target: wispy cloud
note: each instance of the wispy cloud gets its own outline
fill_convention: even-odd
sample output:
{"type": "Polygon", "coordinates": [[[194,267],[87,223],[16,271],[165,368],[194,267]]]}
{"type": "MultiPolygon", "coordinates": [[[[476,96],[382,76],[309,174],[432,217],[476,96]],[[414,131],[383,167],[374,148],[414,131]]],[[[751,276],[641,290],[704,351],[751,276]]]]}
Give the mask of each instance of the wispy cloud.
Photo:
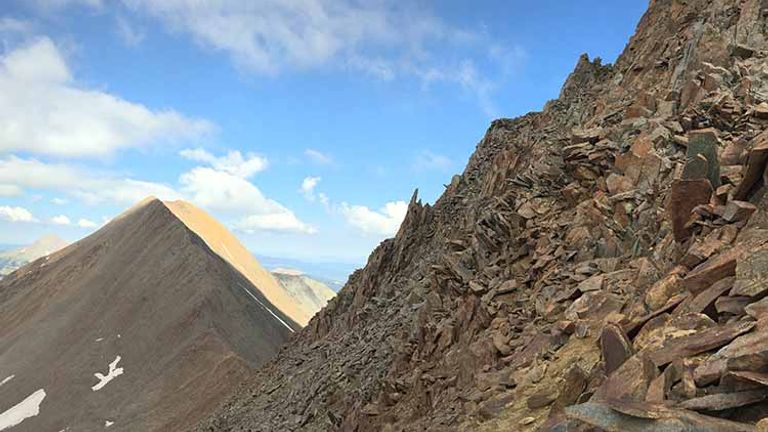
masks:
{"type": "Polygon", "coordinates": [[[324,165],[328,165],[334,162],[333,158],[329,155],[318,150],[314,149],[305,149],[304,155],[311,161],[317,164],[324,165]]]}
{"type": "Polygon", "coordinates": [[[128,47],[135,47],[141,44],[144,40],[146,36],[145,32],[143,29],[132,23],[122,15],[118,15],[115,19],[116,28],[115,29],[120,40],[128,47]]]}

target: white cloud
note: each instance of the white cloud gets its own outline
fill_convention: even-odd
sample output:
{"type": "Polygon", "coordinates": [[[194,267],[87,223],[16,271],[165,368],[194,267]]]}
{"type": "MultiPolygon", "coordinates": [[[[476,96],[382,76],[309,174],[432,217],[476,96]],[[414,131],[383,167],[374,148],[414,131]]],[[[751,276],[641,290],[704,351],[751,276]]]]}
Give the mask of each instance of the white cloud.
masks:
{"type": "Polygon", "coordinates": [[[162,199],[178,199],[182,196],[171,187],[163,184],[138,180],[122,177],[115,177],[108,174],[101,175],[66,164],[45,163],[34,159],[24,159],[14,156],[10,156],[6,158],[0,158],[0,188],[7,187],[22,189],[56,190],[65,193],[91,205],[108,202],[123,205],[130,205],[150,195],[156,196],[162,199]]]}
{"type": "Polygon", "coordinates": [[[423,151],[417,155],[412,165],[412,168],[417,171],[428,171],[432,170],[445,171],[450,169],[454,163],[446,156],[428,151],[423,151]]]}
{"type": "Polygon", "coordinates": [[[316,199],[315,190],[318,184],[322,178],[310,176],[303,179],[299,192],[308,200],[313,201],[316,199]]]}
{"type": "Polygon", "coordinates": [[[82,228],[94,228],[98,226],[98,224],[90,220],[86,219],[79,219],[77,223],[78,226],[82,228]]]}
{"type": "Polygon", "coordinates": [[[30,211],[22,207],[0,206],[0,220],[3,220],[11,222],[37,222],[38,220],[34,217],[30,211]]]}
{"type": "Polygon", "coordinates": [[[245,157],[238,151],[229,151],[226,156],[217,157],[202,149],[185,149],[179,153],[184,158],[195,161],[202,162],[210,165],[217,170],[223,171],[238,177],[247,178],[266,169],[268,165],[268,159],[253,154],[249,154],[245,157]]]}
{"type": "Polygon", "coordinates": [[[23,191],[19,186],[10,184],[0,184],[0,197],[13,197],[21,195],[23,191]]]}
{"type": "Polygon", "coordinates": [[[304,153],[306,157],[310,159],[312,162],[323,165],[327,165],[333,163],[333,158],[329,155],[314,149],[306,149],[304,153]]]}
{"type": "Polygon", "coordinates": [[[116,32],[122,42],[129,47],[135,47],[141,44],[145,38],[145,32],[141,29],[130,22],[129,20],[122,16],[117,16],[115,20],[116,24],[116,32]]]}
{"type": "Polygon", "coordinates": [[[366,233],[390,236],[396,234],[407,212],[408,204],[404,201],[398,201],[394,202],[388,202],[379,212],[362,205],[351,205],[347,203],[342,203],[340,210],[347,222],[366,233]]]}
{"type": "Polygon", "coordinates": [[[67,216],[63,215],[59,215],[51,218],[50,222],[53,224],[66,226],[71,224],[71,221],[67,216]]]}
{"type": "Polygon", "coordinates": [[[187,118],[172,110],[154,111],[140,104],[129,102],[106,92],[86,89],[74,81],[72,74],[62,54],[49,38],[39,38],[33,42],[8,53],[0,58],[0,129],[0,152],[21,151],[67,157],[99,157],[109,155],[121,149],[195,138],[212,131],[212,125],[206,121],[187,118]]]}
{"type": "Polygon", "coordinates": [[[51,199],[51,203],[57,205],[65,205],[69,203],[70,202],[66,199],[56,197],[56,198],[51,199]]]}
{"type": "Polygon", "coordinates": [[[311,234],[316,233],[316,229],[299,220],[294,213],[279,203],[264,196],[262,192],[253,184],[244,178],[222,171],[207,167],[197,167],[183,174],[180,179],[182,190],[194,203],[212,210],[233,215],[240,215],[241,219],[236,225],[238,229],[248,232],[259,230],[267,230],[293,232],[311,234]]]}
{"type": "MultiPolygon", "coordinates": [[[[263,230],[286,231],[311,234],[317,232],[315,228],[303,222],[290,210],[279,203],[264,196],[256,186],[241,176],[211,167],[197,167],[181,175],[178,189],[171,185],[103,174],[87,171],[68,164],[45,163],[34,159],[24,159],[14,156],[0,159],[0,188],[5,186],[22,189],[50,190],[64,193],[87,204],[113,203],[125,206],[133,204],[151,195],[164,200],[186,199],[196,204],[239,220],[237,227],[247,231],[263,230]]],[[[241,167],[232,171],[238,174],[250,173],[254,169],[241,167]]],[[[251,166],[245,159],[245,166],[251,166]]]]}

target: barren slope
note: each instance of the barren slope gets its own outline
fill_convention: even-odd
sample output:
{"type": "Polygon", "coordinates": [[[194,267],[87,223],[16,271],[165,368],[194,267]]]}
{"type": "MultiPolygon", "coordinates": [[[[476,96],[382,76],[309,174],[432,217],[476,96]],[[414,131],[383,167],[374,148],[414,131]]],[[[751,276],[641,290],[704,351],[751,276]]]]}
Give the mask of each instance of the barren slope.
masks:
{"type": "Polygon", "coordinates": [[[100,431],[110,424],[109,431],[185,431],[215,406],[252,369],[270,359],[298,325],[272,305],[248,279],[215,252],[159,200],[149,200],[139,204],[91,236],[43,260],[36,261],[0,281],[0,383],[0,428],[10,417],[8,410],[23,401],[39,403],[39,414],[23,420],[13,431],[100,431]]]}

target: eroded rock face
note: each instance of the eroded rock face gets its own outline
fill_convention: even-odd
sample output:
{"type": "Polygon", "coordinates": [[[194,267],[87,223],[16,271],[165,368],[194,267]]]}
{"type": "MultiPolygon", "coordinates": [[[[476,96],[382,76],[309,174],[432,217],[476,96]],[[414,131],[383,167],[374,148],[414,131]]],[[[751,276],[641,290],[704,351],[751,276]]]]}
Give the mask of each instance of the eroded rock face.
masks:
{"type": "Polygon", "coordinates": [[[582,56],[557,99],[547,104],[543,112],[493,122],[462,175],[454,179],[434,207],[422,205],[414,198],[399,234],[373,251],[368,264],[290,344],[199,430],[401,431],[590,430],[653,430],[752,431],[766,409],[764,372],[768,371],[765,324],[761,321],[763,290],[755,283],[767,269],[760,254],[768,238],[768,202],[763,178],[768,158],[766,150],[768,74],[765,3],[757,0],[654,0],[617,64],[605,65],[582,56]],[[679,189],[683,182],[696,182],[698,187],[679,189]]]}

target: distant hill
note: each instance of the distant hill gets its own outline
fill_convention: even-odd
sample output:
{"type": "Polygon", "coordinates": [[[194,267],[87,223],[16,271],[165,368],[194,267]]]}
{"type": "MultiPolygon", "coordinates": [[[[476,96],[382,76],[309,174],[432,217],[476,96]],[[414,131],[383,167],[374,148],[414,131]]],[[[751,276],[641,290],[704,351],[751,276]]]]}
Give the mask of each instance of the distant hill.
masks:
{"type": "Polygon", "coordinates": [[[290,294],[218,222],[200,210],[184,202],[165,203],[152,198],[137,205],[90,236],[42,260],[36,260],[0,281],[0,411],[14,412],[23,416],[11,419],[0,414],[0,430],[19,420],[12,432],[39,431],[101,431],[109,424],[109,431],[184,431],[213,409],[253,369],[270,359],[297,329],[308,313],[295,304],[290,294]]]}
{"type": "Polygon", "coordinates": [[[67,246],[68,242],[53,234],[50,234],[42,237],[32,244],[28,246],[4,249],[0,247],[0,264],[0,278],[9,274],[24,265],[35,260],[51,254],[67,246]]]}
{"type": "Polygon", "coordinates": [[[271,270],[280,269],[299,269],[306,275],[327,285],[332,289],[337,292],[342,288],[351,274],[357,269],[362,267],[364,263],[334,262],[316,262],[294,259],[273,257],[256,254],[257,259],[267,268],[271,270]]]}
{"type": "Polygon", "coordinates": [[[326,306],[327,302],[335,296],[336,292],[326,285],[326,284],[311,277],[298,270],[278,268],[272,271],[273,275],[281,285],[295,301],[305,305],[305,307],[319,311],[321,309],[326,306]]]}

